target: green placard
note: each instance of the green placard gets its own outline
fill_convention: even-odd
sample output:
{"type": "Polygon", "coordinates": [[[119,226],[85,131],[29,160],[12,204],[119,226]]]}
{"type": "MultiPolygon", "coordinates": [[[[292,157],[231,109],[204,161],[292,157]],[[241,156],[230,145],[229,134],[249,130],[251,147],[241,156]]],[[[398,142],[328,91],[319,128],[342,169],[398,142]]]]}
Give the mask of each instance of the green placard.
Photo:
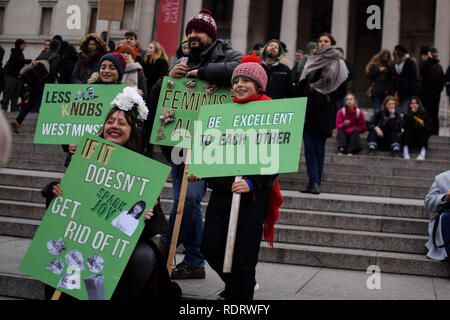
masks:
{"type": "Polygon", "coordinates": [[[232,102],[232,94],[229,88],[219,88],[202,80],[186,78],[178,79],[168,77],[164,77],[163,81],[150,141],[153,144],[169,146],[190,147],[190,139],[193,135],[193,123],[198,118],[198,113],[202,106],[216,104],[224,104],[232,102]]]}
{"type": "Polygon", "coordinates": [[[62,84],[46,84],[43,94],[34,140],[34,144],[78,144],[81,138],[86,133],[96,134],[102,126],[105,118],[111,107],[111,103],[119,92],[120,93],[126,85],[120,84],[116,85],[62,84]]]}
{"type": "Polygon", "coordinates": [[[188,172],[202,178],[228,176],[253,175],[298,172],[303,130],[307,98],[302,98],[262,101],[239,104],[214,105],[202,109],[195,124],[195,134],[192,144],[192,153],[188,172]]]}
{"type": "Polygon", "coordinates": [[[144,215],[136,216],[129,212],[141,212],[152,209],[170,172],[170,167],[92,135],[85,135],[81,140],[78,148],[60,184],[63,190],[61,197],[53,199],[18,270],[78,299],[110,299],[144,227],[144,215]]]}

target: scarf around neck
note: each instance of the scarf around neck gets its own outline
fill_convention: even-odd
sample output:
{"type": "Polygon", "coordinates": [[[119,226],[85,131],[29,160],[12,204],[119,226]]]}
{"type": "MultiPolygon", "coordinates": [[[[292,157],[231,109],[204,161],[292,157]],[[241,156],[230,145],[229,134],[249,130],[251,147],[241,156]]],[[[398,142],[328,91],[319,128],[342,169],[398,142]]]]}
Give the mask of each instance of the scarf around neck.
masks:
{"type": "Polygon", "coordinates": [[[329,47],[322,48],[316,51],[313,56],[309,57],[304,67],[300,80],[308,79],[311,80],[317,71],[322,70],[319,80],[308,84],[311,88],[325,95],[329,94],[336,90],[339,86],[347,80],[349,72],[344,60],[340,57],[339,53],[336,49],[336,46],[327,46],[329,47]]]}

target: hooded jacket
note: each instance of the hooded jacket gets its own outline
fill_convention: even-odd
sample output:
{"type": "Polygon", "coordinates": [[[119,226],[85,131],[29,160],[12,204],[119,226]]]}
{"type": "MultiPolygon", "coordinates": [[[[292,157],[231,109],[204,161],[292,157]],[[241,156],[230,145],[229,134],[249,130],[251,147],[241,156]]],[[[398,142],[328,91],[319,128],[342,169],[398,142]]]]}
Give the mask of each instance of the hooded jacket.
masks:
{"type": "Polygon", "coordinates": [[[18,78],[19,76],[20,71],[25,65],[30,63],[31,61],[32,60],[25,59],[23,52],[17,47],[11,49],[11,54],[9,59],[4,68],[5,72],[5,75],[7,75],[18,78]]]}
{"type": "Polygon", "coordinates": [[[81,52],[79,55],[78,60],[73,70],[71,79],[71,83],[81,84],[87,82],[92,73],[96,72],[98,69],[98,62],[103,55],[109,52],[109,48],[99,35],[92,33],[85,36],[80,43],[80,48],[81,52]],[[88,47],[90,40],[95,40],[99,47],[97,52],[93,54],[89,54],[88,47]]]}

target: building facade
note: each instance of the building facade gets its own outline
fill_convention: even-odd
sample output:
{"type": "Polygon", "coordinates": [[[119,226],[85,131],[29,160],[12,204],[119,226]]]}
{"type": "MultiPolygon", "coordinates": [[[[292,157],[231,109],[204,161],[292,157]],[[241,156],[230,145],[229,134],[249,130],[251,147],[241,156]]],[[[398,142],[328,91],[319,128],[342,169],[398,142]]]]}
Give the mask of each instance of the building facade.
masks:
{"type": "MultiPolygon", "coordinates": [[[[382,48],[393,49],[396,44],[403,44],[418,61],[428,46],[435,45],[440,51],[440,59],[445,70],[450,63],[450,0],[429,0],[425,1],[407,0],[284,0],[280,1],[266,0],[183,0],[179,41],[183,36],[184,26],[189,18],[204,8],[211,10],[218,24],[218,37],[232,40],[233,48],[248,53],[255,43],[277,38],[286,43],[288,50],[288,58],[292,62],[296,49],[304,49],[309,41],[314,40],[323,32],[330,32],[337,39],[337,45],[344,49],[346,58],[352,62],[354,67],[354,80],[351,84],[351,89],[360,95],[367,90],[369,83],[364,71],[365,66],[372,56],[382,48]]],[[[9,51],[17,38],[24,38],[29,44],[25,52],[27,58],[35,58],[42,49],[45,40],[58,33],[66,40],[76,45],[85,34],[92,32],[100,33],[109,29],[111,38],[116,41],[123,38],[124,33],[129,30],[136,31],[140,42],[145,47],[155,36],[157,28],[157,18],[160,0],[125,0],[124,17],[122,22],[110,22],[97,19],[99,0],[0,0],[0,43],[6,51],[3,63],[9,58],[9,51]]]]}

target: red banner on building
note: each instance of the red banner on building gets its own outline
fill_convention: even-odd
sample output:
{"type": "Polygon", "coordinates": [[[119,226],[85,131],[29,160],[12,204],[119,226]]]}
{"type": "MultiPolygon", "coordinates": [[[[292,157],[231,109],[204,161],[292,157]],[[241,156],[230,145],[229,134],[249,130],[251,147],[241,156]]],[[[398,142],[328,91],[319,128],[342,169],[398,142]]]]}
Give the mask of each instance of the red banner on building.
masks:
{"type": "Polygon", "coordinates": [[[181,19],[182,4],[182,0],[161,0],[160,3],[158,15],[157,31],[156,36],[156,41],[160,43],[164,48],[169,56],[176,56],[176,51],[179,45],[179,31],[181,19]]]}

